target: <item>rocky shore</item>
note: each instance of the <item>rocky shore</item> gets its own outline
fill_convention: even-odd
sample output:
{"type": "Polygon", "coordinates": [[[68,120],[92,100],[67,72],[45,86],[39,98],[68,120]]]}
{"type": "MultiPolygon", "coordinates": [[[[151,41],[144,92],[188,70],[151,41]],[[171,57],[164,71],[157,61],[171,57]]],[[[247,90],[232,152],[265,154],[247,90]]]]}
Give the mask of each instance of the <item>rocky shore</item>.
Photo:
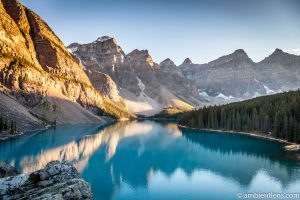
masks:
{"type": "Polygon", "coordinates": [[[33,200],[42,199],[50,199],[61,200],[68,199],[78,200],[80,199],[89,200],[93,199],[93,197],[89,183],[85,182],[75,167],[72,166],[70,162],[65,161],[61,162],[57,161],[53,161],[48,163],[45,168],[37,171],[30,174],[20,174],[16,175],[18,171],[9,166],[1,163],[0,168],[1,174],[12,175],[8,177],[0,179],[0,199],[16,200],[19,199],[29,199],[33,200]]]}

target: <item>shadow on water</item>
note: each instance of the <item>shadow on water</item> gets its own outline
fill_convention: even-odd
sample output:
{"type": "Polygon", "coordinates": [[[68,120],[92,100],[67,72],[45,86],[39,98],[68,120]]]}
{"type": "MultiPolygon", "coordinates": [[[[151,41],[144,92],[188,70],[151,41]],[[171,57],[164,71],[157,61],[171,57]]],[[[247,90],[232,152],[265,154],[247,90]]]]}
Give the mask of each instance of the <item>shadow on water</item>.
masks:
{"type": "Polygon", "coordinates": [[[268,184],[284,190],[294,186],[300,187],[300,173],[299,164],[286,159],[286,154],[283,150],[281,144],[244,136],[218,133],[195,132],[178,129],[176,124],[169,122],[132,121],[130,122],[120,122],[105,127],[93,125],[60,126],[53,130],[49,130],[3,142],[0,142],[0,155],[2,159],[21,169],[25,172],[31,172],[43,167],[51,160],[71,160],[87,181],[91,183],[92,189],[96,199],[143,199],[163,199],[167,198],[176,199],[180,198],[195,199],[200,197],[208,199],[217,199],[221,196],[211,196],[206,192],[212,190],[208,182],[213,182],[214,187],[218,187],[224,197],[232,198],[233,191],[249,190],[253,189],[253,185],[262,184],[268,184]],[[202,193],[197,187],[207,188],[202,193]]]}

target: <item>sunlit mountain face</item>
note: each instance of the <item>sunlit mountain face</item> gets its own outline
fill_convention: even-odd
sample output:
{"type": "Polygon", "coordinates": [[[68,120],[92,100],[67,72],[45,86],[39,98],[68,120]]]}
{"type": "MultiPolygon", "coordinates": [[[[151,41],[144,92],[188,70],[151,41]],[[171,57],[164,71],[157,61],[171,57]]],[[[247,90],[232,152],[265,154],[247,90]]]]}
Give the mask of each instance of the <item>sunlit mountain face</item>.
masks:
{"type": "Polygon", "coordinates": [[[168,122],[161,123],[146,121],[140,122],[135,121],[131,122],[122,122],[104,127],[92,125],[61,126],[41,133],[0,143],[0,155],[8,162],[20,168],[24,172],[32,172],[45,166],[51,160],[71,160],[83,176],[91,185],[96,199],[141,199],[145,197],[153,199],[160,199],[164,198],[179,199],[185,198],[192,199],[202,198],[209,199],[216,199],[221,198],[218,194],[210,192],[216,187],[222,192],[223,197],[234,199],[234,194],[241,191],[282,192],[295,192],[300,185],[300,167],[293,159],[294,154],[287,154],[283,149],[281,144],[244,136],[202,132],[195,132],[178,129],[176,124],[168,122]]]}

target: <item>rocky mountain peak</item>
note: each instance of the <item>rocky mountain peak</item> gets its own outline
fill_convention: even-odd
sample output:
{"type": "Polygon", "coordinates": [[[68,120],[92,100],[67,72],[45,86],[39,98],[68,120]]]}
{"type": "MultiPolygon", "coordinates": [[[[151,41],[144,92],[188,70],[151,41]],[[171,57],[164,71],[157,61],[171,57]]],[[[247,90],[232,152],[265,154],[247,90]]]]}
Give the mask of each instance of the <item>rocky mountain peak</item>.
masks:
{"type": "Polygon", "coordinates": [[[190,58],[186,58],[181,65],[189,65],[193,64],[193,63],[190,58]]]}
{"type": "Polygon", "coordinates": [[[274,49],[276,50],[269,56],[272,57],[276,57],[281,56],[285,54],[288,54],[286,53],[280,49],[276,48],[278,49],[274,49]]]}
{"type": "Polygon", "coordinates": [[[108,40],[112,39],[112,37],[108,36],[101,36],[103,37],[98,37],[96,41],[99,42],[107,41],[108,40]]]}
{"type": "Polygon", "coordinates": [[[98,37],[97,40],[94,41],[94,43],[98,43],[111,42],[115,44],[117,44],[117,42],[115,38],[108,36],[100,36],[102,37],[98,37]]]}
{"type": "Polygon", "coordinates": [[[248,59],[248,56],[246,52],[242,49],[238,49],[234,51],[232,55],[239,56],[247,57],[248,59]]]}
{"type": "Polygon", "coordinates": [[[127,55],[128,56],[130,60],[135,60],[140,62],[140,64],[146,63],[150,65],[150,66],[154,66],[155,63],[154,62],[148,51],[149,50],[140,50],[136,49],[134,50],[127,55]]]}
{"type": "Polygon", "coordinates": [[[211,66],[223,66],[231,64],[229,65],[231,66],[237,66],[243,63],[246,64],[254,64],[252,60],[248,57],[247,53],[242,49],[237,49],[231,54],[223,56],[209,63],[207,63],[211,66]]]}
{"type": "Polygon", "coordinates": [[[169,58],[168,58],[164,60],[160,63],[160,66],[164,65],[164,66],[168,65],[166,66],[176,66],[174,62],[169,58]]]}
{"type": "Polygon", "coordinates": [[[282,50],[277,48],[273,53],[260,62],[261,64],[274,63],[287,65],[287,63],[292,63],[291,61],[295,59],[298,60],[299,60],[299,57],[295,55],[287,53],[282,50]]]}
{"type": "Polygon", "coordinates": [[[276,48],[274,52],[273,53],[273,54],[277,54],[284,53],[284,51],[278,48],[276,48]]]}
{"type": "Polygon", "coordinates": [[[143,57],[147,56],[150,56],[148,50],[144,50],[134,49],[133,51],[128,54],[128,56],[131,56],[129,57],[134,56],[140,56],[138,57],[145,56],[143,57]]]}

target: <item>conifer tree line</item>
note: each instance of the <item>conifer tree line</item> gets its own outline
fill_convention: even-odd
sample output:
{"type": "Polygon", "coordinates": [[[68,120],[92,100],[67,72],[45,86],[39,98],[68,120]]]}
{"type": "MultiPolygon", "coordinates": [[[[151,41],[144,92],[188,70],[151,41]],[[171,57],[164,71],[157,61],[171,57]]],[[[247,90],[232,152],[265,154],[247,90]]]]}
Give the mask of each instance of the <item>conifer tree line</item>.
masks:
{"type": "Polygon", "coordinates": [[[300,142],[300,90],[296,91],[292,91],[268,96],[260,97],[246,101],[228,104],[226,105],[205,107],[185,113],[179,120],[179,124],[185,126],[192,128],[207,129],[215,129],[239,131],[250,132],[255,132],[265,134],[270,134],[275,137],[298,143],[300,142]]]}
{"type": "Polygon", "coordinates": [[[1,116],[0,117],[0,133],[3,132],[9,132],[10,134],[14,134],[18,132],[18,127],[17,129],[16,123],[15,121],[11,121],[9,122],[4,118],[1,116]]]}

